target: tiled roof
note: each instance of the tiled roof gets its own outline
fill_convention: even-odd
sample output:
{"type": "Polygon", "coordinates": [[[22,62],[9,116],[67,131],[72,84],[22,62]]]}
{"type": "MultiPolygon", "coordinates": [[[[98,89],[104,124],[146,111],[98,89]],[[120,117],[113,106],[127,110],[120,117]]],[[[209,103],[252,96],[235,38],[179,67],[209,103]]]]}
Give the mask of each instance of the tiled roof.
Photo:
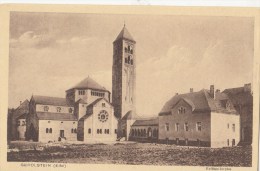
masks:
{"type": "Polygon", "coordinates": [[[132,126],[158,126],[159,123],[158,118],[157,116],[157,118],[145,119],[139,119],[134,122],[132,126]]]}
{"type": "Polygon", "coordinates": [[[34,100],[36,104],[50,105],[59,106],[73,106],[67,102],[66,98],[53,97],[45,96],[33,95],[33,97],[32,97],[34,100]]]}
{"type": "MultiPolygon", "coordinates": [[[[219,112],[232,113],[236,113],[236,111],[232,109],[233,110],[228,110],[224,107],[220,105],[220,100],[223,100],[221,99],[215,99],[211,97],[210,98],[209,90],[203,89],[201,91],[183,94],[176,95],[166,102],[159,114],[160,115],[169,114],[171,113],[171,109],[181,100],[183,100],[187,102],[192,108],[193,112],[201,112],[212,111],[219,112]]],[[[226,97],[225,95],[221,95],[221,98],[225,98],[226,97]]]]}
{"type": "Polygon", "coordinates": [[[118,40],[125,39],[135,42],[135,41],[125,26],[123,28],[117,37],[114,42],[118,40]]]}
{"type": "Polygon", "coordinates": [[[222,92],[226,94],[227,94],[227,95],[232,102],[233,104],[238,105],[252,105],[253,103],[253,95],[251,94],[251,90],[245,91],[244,87],[237,87],[239,88],[234,88],[226,89],[222,92]]]}
{"type": "Polygon", "coordinates": [[[27,113],[25,113],[16,118],[17,119],[26,119],[26,117],[27,113]]]}
{"type": "Polygon", "coordinates": [[[26,113],[27,115],[29,112],[29,101],[26,99],[25,101],[21,103],[21,105],[14,110],[12,118],[15,119],[26,113]]]}
{"type": "Polygon", "coordinates": [[[58,113],[46,112],[37,112],[37,116],[39,119],[40,120],[50,120],[65,121],[76,121],[77,119],[75,115],[73,114],[58,113]]]}
{"type": "Polygon", "coordinates": [[[203,90],[196,92],[191,93],[183,94],[176,95],[170,99],[170,100],[166,102],[162,109],[161,108],[160,114],[163,113],[170,113],[171,109],[179,102],[179,100],[183,99],[192,103],[195,107],[194,111],[210,111],[210,109],[209,104],[205,95],[207,90],[203,89],[203,90]]]}
{"type": "Polygon", "coordinates": [[[86,78],[68,90],[75,89],[91,89],[105,91],[109,91],[104,87],[102,86],[94,80],[92,78],[88,77],[86,78]]]}

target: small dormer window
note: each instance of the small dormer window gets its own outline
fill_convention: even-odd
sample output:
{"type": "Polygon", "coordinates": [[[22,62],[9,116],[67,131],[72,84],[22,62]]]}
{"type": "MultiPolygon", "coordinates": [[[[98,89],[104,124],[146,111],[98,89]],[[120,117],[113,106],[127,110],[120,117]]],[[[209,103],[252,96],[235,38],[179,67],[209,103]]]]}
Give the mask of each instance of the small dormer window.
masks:
{"type": "Polygon", "coordinates": [[[230,110],[231,106],[230,102],[228,100],[226,103],[226,109],[230,110]]]}
{"type": "Polygon", "coordinates": [[[178,110],[178,114],[182,114],[186,113],[186,109],[183,107],[179,107],[178,110]]]}
{"type": "Polygon", "coordinates": [[[44,106],[44,111],[47,112],[48,112],[49,108],[48,106],[44,106]]]}
{"type": "Polygon", "coordinates": [[[57,107],[57,112],[61,112],[61,107],[57,107]]]}

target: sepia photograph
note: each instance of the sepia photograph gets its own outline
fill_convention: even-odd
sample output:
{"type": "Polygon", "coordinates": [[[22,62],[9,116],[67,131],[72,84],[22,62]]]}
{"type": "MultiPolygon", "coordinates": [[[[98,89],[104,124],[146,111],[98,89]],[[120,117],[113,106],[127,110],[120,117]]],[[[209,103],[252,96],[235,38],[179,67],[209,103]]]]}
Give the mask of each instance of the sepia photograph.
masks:
{"type": "Polygon", "coordinates": [[[141,14],[127,13],[75,12],[9,11],[8,82],[8,108],[6,120],[6,137],[7,163],[45,163],[92,164],[171,166],[192,166],[213,167],[212,170],[224,167],[252,168],[253,164],[254,139],[258,132],[253,132],[260,113],[254,113],[254,98],[257,85],[255,79],[255,34],[256,26],[255,17],[245,16],[217,15],[189,15],[145,13],[141,14]]]}

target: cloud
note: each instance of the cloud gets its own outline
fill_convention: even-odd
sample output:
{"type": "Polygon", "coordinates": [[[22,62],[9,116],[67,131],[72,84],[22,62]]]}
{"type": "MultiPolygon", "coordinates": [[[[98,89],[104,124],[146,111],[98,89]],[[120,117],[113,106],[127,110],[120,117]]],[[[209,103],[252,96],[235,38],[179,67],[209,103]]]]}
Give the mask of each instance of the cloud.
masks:
{"type": "Polygon", "coordinates": [[[39,48],[50,46],[49,45],[54,42],[54,37],[50,36],[52,35],[44,34],[36,34],[32,31],[28,31],[24,33],[17,39],[11,39],[10,42],[10,47],[17,48],[21,47],[26,48],[30,47],[39,48]]]}
{"type": "Polygon", "coordinates": [[[157,115],[163,106],[165,102],[175,95],[176,92],[181,93],[188,93],[190,88],[194,88],[194,91],[198,91],[204,88],[209,89],[210,84],[214,84],[216,88],[221,89],[243,86],[243,84],[252,81],[252,76],[248,76],[249,69],[252,64],[252,56],[248,56],[242,52],[245,52],[244,46],[234,42],[228,42],[220,40],[216,40],[210,42],[199,57],[194,53],[192,49],[181,46],[174,45],[168,49],[166,55],[159,57],[150,58],[137,67],[137,107],[139,115],[146,116],[157,115]],[[234,60],[234,55],[236,56],[237,60],[234,60]]]}

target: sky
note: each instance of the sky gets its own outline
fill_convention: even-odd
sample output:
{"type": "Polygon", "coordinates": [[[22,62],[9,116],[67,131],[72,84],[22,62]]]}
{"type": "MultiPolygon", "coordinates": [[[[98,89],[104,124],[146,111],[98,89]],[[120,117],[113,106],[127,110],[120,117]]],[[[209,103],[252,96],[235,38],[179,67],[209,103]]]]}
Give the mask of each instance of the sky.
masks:
{"type": "Polygon", "coordinates": [[[136,42],[136,107],[138,116],[157,116],[165,102],[177,93],[188,93],[191,87],[196,91],[203,89],[209,89],[210,85],[214,85],[216,89],[224,90],[226,88],[240,87],[247,83],[252,83],[253,68],[254,26],[253,18],[245,17],[219,17],[197,16],[151,15],[121,15],[54,13],[39,13],[11,12],[10,19],[9,84],[9,107],[18,107],[20,101],[29,100],[33,94],[58,97],[65,97],[65,91],[88,76],[92,78],[112,92],[112,70],[113,42],[125,24],[128,30],[136,42]]]}

